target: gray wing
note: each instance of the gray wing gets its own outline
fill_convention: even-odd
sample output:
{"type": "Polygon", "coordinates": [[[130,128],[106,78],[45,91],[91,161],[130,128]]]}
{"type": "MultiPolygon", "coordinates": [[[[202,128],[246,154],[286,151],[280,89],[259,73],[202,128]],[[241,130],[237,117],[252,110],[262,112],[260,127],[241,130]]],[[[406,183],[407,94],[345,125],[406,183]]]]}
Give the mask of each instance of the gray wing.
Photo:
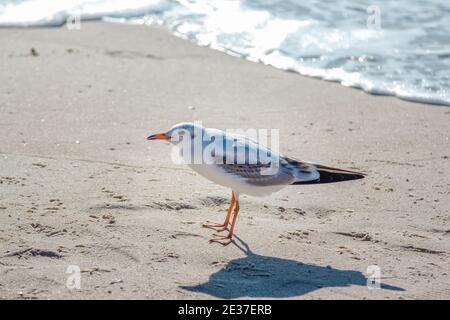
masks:
{"type": "Polygon", "coordinates": [[[310,181],[318,178],[316,168],[310,164],[279,155],[266,147],[252,140],[246,140],[247,138],[240,136],[232,135],[223,140],[224,143],[223,148],[218,150],[214,149],[211,154],[214,159],[215,165],[226,172],[242,179],[250,185],[257,186],[267,186],[288,185],[298,181],[310,181]],[[226,143],[233,143],[233,150],[231,162],[227,160],[225,150],[228,150],[226,143]],[[240,159],[244,163],[238,161],[237,155],[241,155],[240,159]],[[267,157],[261,159],[261,155],[266,155],[267,157]]]}
{"type": "Polygon", "coordinates": [[[230,163],[232,164],[223,163],[215,164],[229,174],[232,174],[242,179],[250,185],[257,186],[264,186],[287,185],[291,184],[296,181],[296,168],[292,167],[286,160],[280,158],[279,164],[277,164],[270,162],[266,164],[259,163],[253,164],[238,164],[230,163]]]}

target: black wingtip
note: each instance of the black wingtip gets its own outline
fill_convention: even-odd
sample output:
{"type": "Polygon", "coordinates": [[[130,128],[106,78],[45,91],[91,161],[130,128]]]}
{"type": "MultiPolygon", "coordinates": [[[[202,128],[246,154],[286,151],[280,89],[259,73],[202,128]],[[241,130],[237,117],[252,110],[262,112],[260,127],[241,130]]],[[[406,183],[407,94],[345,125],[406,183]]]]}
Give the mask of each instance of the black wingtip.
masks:
{"type": "Polygon", "coordinates": [[[347,181],[354,180],[362,179],[367,175],[359,172],[343,170],[319,165],[315,165],[320,175],[319,179],[311,181],[304,181],[294,182],[293,185],[308,184],[318,184],[331,183],[347,181]]]}

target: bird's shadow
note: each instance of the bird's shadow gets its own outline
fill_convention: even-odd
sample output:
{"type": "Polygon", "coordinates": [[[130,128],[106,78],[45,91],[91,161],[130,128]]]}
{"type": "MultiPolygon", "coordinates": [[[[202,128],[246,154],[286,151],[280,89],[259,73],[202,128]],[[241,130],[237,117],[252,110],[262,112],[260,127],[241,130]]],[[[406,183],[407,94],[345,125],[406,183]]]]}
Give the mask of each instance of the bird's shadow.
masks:
{"type": "MultiPolygon", "coordinates": [[[[193,286],[181,286],[182,289],[194,292],[205,293],[218,298],[231,299],[246,297],[286,298],[300,296],[321,288],[332,287],[346,287],[352,285],[367,286],[367,278],[359,271],[335,269],[329,266],[322,266],[302,263],[297,261],[255,254],[251,251],[246,243],[236,237],[242,245],[240,245],[233,239],[233,243],[246,254],[246,257],[233,260],[216,273],[212,274],[207,282],[193,286]]],[[[404,289],[386,284],[381,284],[381,289],[404,291],[404,289]]]]}

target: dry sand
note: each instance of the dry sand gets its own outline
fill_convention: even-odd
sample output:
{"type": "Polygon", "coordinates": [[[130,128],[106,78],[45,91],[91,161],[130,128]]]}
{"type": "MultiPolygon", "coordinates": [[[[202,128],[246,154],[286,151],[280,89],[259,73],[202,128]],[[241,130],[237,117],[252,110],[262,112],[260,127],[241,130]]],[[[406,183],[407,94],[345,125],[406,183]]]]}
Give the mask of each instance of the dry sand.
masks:
{"type": "Polygon", "coordinates": [[[450,159],[450,108],[404,102],[390,97],[374,96],[336,84],[308,78],[229,56],[175,37],[160,28],[100,23],[83,23],[80,31],[63,28],[33,29],[0,29],[0,298],[48,299],[97,298],[204,298],[383,299],[450,298],[450,159]],[[200,228],[205,220],[220,221],[224,218],[230,191],[206,180],[183,166],[170,162],[171,146],[167,143],[145,141],[147,134],[166,129],[176,122],[201,120],[205,126],[221,128],[280,128],[282,152],[293,157],[367,172],[367,179],[331,185],[291,186],[265,199],[242,197],[236,233],[240,241],[227,247],[208,243],[212,230],[200,228]],[[369,265],[380,266],[383,288],[370,291],[366,286],[366,272],[369,265]],[[68,265],[80,266],[82,288],[70,290],[66,287],[68,265]]]}

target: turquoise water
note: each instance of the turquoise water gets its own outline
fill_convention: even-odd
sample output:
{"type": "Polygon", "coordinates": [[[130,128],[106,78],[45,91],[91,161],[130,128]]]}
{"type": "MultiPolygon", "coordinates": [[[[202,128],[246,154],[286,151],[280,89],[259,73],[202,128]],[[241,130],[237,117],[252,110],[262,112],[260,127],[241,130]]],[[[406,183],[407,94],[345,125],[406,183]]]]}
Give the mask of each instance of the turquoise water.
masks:
{"type": "Polygon", "coordinates": [[[307,0],[280,0],[276,1],[260,0],[225,1],[203,0],[122,1],[118,0],[33,0],[0,0],[0,26],[58,26],[64,24],[68,18],[101,19],[129,23],[164,25],[177,35],[203,45],[254,61],[271,65],[277,68],[293,70],[301,74],[339,82],[346,86],[357,87],[374,94],[393,95],[403,99],[450,106],[450,2],[433,0],[423,1],[393,1],[381,0],[376,2],[343,0],[331,1],[307,0]]]}

